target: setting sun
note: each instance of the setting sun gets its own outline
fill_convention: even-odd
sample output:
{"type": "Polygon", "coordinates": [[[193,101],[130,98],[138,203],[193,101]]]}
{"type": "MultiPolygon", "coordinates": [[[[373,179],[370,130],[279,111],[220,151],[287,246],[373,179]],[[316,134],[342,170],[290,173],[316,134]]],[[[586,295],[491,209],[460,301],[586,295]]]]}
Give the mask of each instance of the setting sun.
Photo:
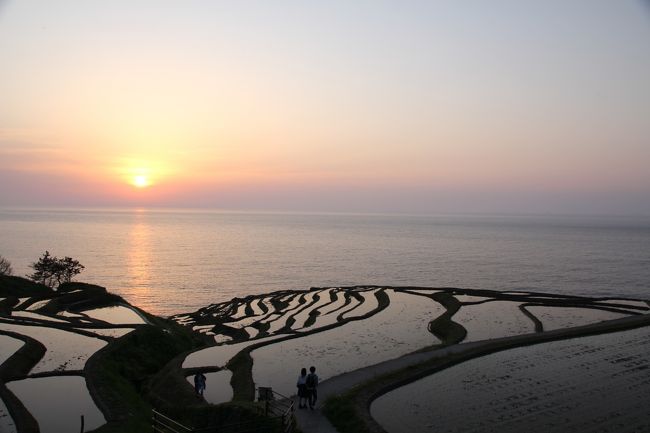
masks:
{"type": "Polygon", "coordinates": [[[142,188],[146,187],[150,185],[150,181],[146,175],[137,175],[133,177],[132,182],[132,183],[135,187],[142,188]]]}

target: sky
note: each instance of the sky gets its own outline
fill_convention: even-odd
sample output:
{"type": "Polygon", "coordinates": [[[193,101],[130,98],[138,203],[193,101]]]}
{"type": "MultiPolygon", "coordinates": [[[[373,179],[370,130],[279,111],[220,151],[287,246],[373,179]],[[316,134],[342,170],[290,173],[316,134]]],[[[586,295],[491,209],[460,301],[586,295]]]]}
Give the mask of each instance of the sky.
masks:
{"type": "Polygon", "coordinates": [[[650,215],[650,6],[644,1],[575,0],[565,1],[254,1],[72,1],[0,0],[0,206],[146,206],[295,211],[428,213],[556,213],[650,215]]]}

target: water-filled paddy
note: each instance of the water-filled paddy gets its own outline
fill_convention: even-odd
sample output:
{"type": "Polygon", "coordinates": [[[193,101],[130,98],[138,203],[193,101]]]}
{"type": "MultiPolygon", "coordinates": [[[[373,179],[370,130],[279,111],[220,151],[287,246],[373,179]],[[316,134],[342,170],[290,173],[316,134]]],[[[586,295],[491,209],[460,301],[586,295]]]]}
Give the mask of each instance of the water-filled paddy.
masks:
{"type": "Polygon", "coordinates": [[[70,323],[68,321],[41,314],[30,311],[12,311],[12,317],[22,318],[27,319],[35,319],[40,320],[51,321],[61,323],[70,323]]]}
{"type": "Polygon", "coordinates": [[[91,332],[98,335],[103,336],[115,338],[119,338],[133,331],[135,328],[79,328],[87,332],[91,332]]]}
{"type": "Polygon", "coordinates": [[[490,297],[477,296],[469,295],[454,295],[455,298],[459,301],[463,303],[473,303],[489,301],[494,300],[494,298],[490,297]]]}
{"type": "Polygon", "coordinates": [[[650,431],[650,407],[647,400],[650,395],[650,327],[635,330],[540,344],[499,352],[464,362],[392,391],[377,399],[371,406],[371,414],[389,433],[426,432],[494,432],[505,433],[562,431],[563,432],[650,431]]]}
{"type": "Polygon", "coordinates": [[[452,318],[452,320],[462,325],[468,331],[464,342],[485,340],[489,339],[530,333],[534,332],[534,323],[519,310],[520,303],[507,301],[491,301],[481,304],[463,306],[452,318]]]}
{"type": "Polygon", "coordinates": [[[85,316],[81,314],[77,313],[73,313],[68,311],[62,311],[57,314],[64,317],[79,318],[85,318],[85,316]]]}
{"type": "Polygon", "coordinates": [[[323,379],[400,356],[439,342],[427,329],[429,321],[443,313],[445,309],[433,300],[388,290],[391,301],[386,309],[364,320],[354,321],[333,329],[265,346],[251,352],[254,361],[253,376],[256,386],[271,386],[275,390],[286,395],[295,394],[295,384],[300,368],[315,365],[319,376],[323,379]]]}
{"type": "MultiPolygon", "coordinates": [[[[342,309],[340,314],[342,318],[358,317],[366,314],[370,312],[378,307],[378,302],[375,294],[378,290],[371,290],[367,291],[359,292],[359,295],[363,298],[363,302],[359,305],[359,301],[353,298],[351,303],[347,306],[342,309]]],[[[393,292],[391,290],[391,303],[393,298],[392,295],[393,292]]]]}
{"type": "Polygon", "coordinates": [[[14,306],[14,310],[15,309],[23,308],[26,303],[32,298],[30,297],[22,297],[17,299],[19,299],[19,300],[18,304],[14,306]]]}
{"type": "Polygon", "coordinates": [[[305,325],[305,322],[310,318],[310,313],[328,305],[332,303],[330,296],[331,289],[318,292],[319,298],[315,303],[306,308],[301,309],[297,311],[293,317],[295,321],[293,327],[294,329],[301,328],[305,325]]]}
{"type": "Polygon", "coordinates": [[[7,408],[1,398],[0,401],[0,432],[5,433],[16,433],[17,431],[14,421],[9,413],[7,408]]]}
{"type": "Polygon", "coordinates": [[[309,327],[306,329],[308,330],[330,325],[336,323],[338,314],[340,310],[345,304],[345,298],[344,293],[340,291],[335,294],[336,298],[333,302],[322,306],[318,308],[318,314],[315,319],[315,322],[309,327]]]}
{"type": "Polygon", "coordinates": [[[24,342],[20,340],[6,335],[0,334],[0,365],[2,364],[11,356],[24,345],[24,342]]]}
{"type": "Polygon", "coordinates": [[[50,327],[19,325],[0,323],[0,330],[10,331],[28,336],[44,344],[47,350],[44,356],[31,371],[31,373],[47,372],[57,370],[81,370],[90,356],[107,344],[105,341],[98,339],[50,327]]]}
{"type": "Polygon", "coordinates": [[[33,378],[7,383],[7,387],[17,396],[38,422],[41,433],[51,433],[76,432],[80,431],[80,416],[84,415],[85,425],[85,431],[90,431],[97,428],[105,423],[105,418],[96,406],[87,389],[85,379],[80,376],[57,376],[53,377],[33,378]]]}
{"type": "Polygon", "coordinates": [[[119,305],[121,306],[106,307],[83,311],[83,313],[87,315],[91,318],[100,320],[114,324],[146,324],[145,320],[137,313],[132,309],[128,307],[119,305]]]}
{"type": "Polygon", "coordinates": [[[627,314],[595,309],[583,308],[561,307],[533,306],[529,306],[525,308],[535,315],[543,324],[544,330],[551,330],[579,326],[609,320],[617,319],[627,316],[627,314]]]}
{"type": "Polygon", "coordinates": [[[50,302],[51,299],[45,299],[47,300],[43,300],[35,302],[27,307],[27,310],[33,311],[37,310],[41,308],[50,302]]]}
{"type": "Polygon", "coordinates": [[[188,355],[182,365],[183,368],[188,368],[212,366],[224,367],[228,361],[243,349],[251,345],[274,340],[283,337],[281,336],[273,336],[262,338],[255,340],[246,341],[239,343],[214,346],[194,352],[188,355]]]}

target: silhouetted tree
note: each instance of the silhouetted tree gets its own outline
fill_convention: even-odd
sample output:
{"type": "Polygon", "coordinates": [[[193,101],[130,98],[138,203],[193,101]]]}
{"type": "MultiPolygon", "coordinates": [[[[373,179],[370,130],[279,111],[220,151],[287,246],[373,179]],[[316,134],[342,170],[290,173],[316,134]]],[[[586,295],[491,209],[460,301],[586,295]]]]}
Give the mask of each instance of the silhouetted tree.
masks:
{"type": "Polygon", "coordinates": [[[11,265],[11,263],[6,259],[0,255],[0,275],[12,275],[13,271],[11,265]]]}
{"type": "Polygon", "coordinates": [[[35,273],[27,276],[32,280],[43,284],[51,288],[56,288],[61,284],[65,282],[70,282],[74,276],[80,273],[85,268],[78,261],[66,256],[63,260],[51,255],[47,250],[38,261],[31,264],[30,267],[34,269],[35,273]]]}

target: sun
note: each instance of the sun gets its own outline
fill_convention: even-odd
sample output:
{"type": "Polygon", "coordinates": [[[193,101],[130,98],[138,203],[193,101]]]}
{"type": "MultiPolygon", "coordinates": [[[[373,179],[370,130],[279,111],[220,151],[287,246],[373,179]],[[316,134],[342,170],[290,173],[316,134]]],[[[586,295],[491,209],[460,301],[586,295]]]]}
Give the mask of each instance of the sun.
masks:
{"type": "Polygon", "coordinates": [[[150,186],[151,183],[149,179],[146,175],[135,175],[132,179],[132,183],[135,187],[140,188],[144,188],[150,186]]]}

